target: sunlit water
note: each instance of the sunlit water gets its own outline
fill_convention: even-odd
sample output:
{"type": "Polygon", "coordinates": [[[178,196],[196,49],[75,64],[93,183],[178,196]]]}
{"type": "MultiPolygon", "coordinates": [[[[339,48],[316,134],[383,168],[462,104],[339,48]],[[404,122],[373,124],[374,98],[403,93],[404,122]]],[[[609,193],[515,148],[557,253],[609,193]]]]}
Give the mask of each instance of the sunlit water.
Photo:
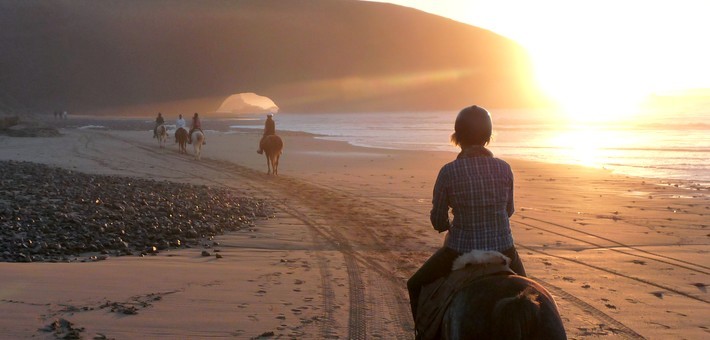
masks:
{"type": "MultiPolygon", "coordinates": [[[[566,123],[554,124],[532,118],[520,119],[520,112],[494,113],[494,139],[489,147],[498,157],[523,159],[562,164],[575,164],[608,169],[616,173],[634,176],[692,180],[706,184],[710,183],[710,126],[700,115],[678,123],[663,118],[623,125],[616,123],[572,124],[566,123]]],[[[448,142],[453,129],[453,123],[457,112],[431,112],[427,113],[391,113],[329,114],[276,114],[277,129],[306,132],[321,135],[323,139],[344,141],[358,146],[395,149],[418,150],[459,151],[448,142]]],[[[233,128],[261,128],[262,119],[256,117],[257,125],[243,123],[246,121],[234,121],[233,128]]]]}
{"type": "MultiPolygon", "coordinates": [[[[710,185],[710,124],[707,114],[685,115],[682,120],[670,115],[623,124],[617,123],[571,124],[539,119],[534,111],[493,111],[494,138],[490,146],[495,155],[502,158],[515,158],[562,164],[574,164],[607,169],[619,174],[645,177],[689,180],[704,186],[710,185]]],[[[277,130],[302,131],[318,135],[323,139],[344,141],[357,146],[391,149],[448,151],[455,152],[459,150],[450,144],[449,139],[457,111],[448,112],[406,113],[310,114],[286,113],[276,115],[277,130]]],[[[203,125],[216,133],[232,133],[244,128],[263,129],[264,115],[247,115],[229,119],[203,119],[203,125]]],[[[123,120],[124,127],[113,126],[118,122],[109,123],[108,128],[152,128],[152,121],[134,120],[131,126],[124,126],[130,122],[123,120]]],[[[88,120],[83,122],[76,121],[76,127],[97,123],[88,120]]]]}

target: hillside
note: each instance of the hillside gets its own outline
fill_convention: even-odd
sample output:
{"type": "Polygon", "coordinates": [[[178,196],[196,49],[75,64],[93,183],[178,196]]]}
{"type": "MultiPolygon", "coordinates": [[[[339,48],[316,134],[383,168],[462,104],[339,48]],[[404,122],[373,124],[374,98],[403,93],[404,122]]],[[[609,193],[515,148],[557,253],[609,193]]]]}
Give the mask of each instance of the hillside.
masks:
{"type": "Polygon", "coordinates": [[[339,112],[455,109],[474,103],[494,107],[516,107],[532,105],[535,96],[525,54],[517,44],[491,32],[408,8],[382,3],[329,0],[290,1],[269,0],[213,1],[163,0],[137,1],[101,0],[27,1],[0,1],[0,69],[0,110],[26,110],[36,112],[50,112],[59,107],[75,113],[130,115],[136,114],[206,112],[215,111],[230,94],[252,92],[271,98],[283,112],[339,112]]]}

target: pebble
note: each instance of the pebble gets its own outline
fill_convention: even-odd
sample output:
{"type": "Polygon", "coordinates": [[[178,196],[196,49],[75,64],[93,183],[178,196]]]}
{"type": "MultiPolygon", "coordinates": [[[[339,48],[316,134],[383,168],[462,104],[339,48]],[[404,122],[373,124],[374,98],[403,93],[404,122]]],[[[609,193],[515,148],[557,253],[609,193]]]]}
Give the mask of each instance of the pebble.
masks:
{"type": "Polygon", "coordinates": [[[213,242],[214,236],[233,231],[253,229],[255,220],[274,214],[263,200],[243,196],[229,189],[120,176],[96,175],[82,173],[30,162],[0,161],[0,258],[2,262],[54,262],[99,261],[115,256],[156,254],[168,249],[197,247],[207,242],[213,242]]]}

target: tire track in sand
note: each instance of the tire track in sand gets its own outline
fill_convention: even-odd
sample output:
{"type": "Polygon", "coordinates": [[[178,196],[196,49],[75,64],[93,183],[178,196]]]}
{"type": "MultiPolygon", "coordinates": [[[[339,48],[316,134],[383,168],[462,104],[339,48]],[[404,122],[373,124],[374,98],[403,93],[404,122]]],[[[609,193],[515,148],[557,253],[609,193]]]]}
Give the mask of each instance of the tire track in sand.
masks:
{"type": "MultiPolygon", "coordinates": [[[[336,330],[334,313],[336,308],[334,291],[331,280],[332,275],[325,257],[316,255],[315,256],[319,271],[321,287],[323,313],[319,320],[319,338],[329,339],[338,338],[336,330]]],[[[151,168],[162,169],[185,174],[221,186],[239,190],[244,188],[234,186],[226,180],[222,180],[192,171],[184,170],[179,167],[171,166],[170,161],[177,161],[193,162],[192,158],[178,153],[166,153],[162,150],[157,150],[144,144],[109,134],[102,133],[105,137],[119,140],[122,142],[149,152],[160,162],[146,162],[151,168]]],[[[273,191],[266,187],[260,186],[252,182],[256,179],[258,181],[268,177],[255,173],[249,176],[246,186],[255,189],[277,209],[282,211],[301,221],[308,226],[312,238],[316,244],[323,243],[309,218],[304,219],[304,215],[299,208],[284,204],[278,193],[273,191]]],[[[103,153],[94,146],[87,146],[83,148],[73,148],[72,152],[78,157],[91,160],[103,167],[118,171],[125,169],[113,166],[102,157],[91,153],[103,153]]],[[[224,174],[226,170],[235,170],[211,166],[207,163],[196,163],[224,174]]],[[[242,177],[236,177],[227,171],[231,180],[242,180],[242,177]]],[[[129,163],[134,163],[138,161],[132,158],[122,157],[129,163]]],[[[117,161],[121,154],[114,154],[112,161],[117,161]]]]}
{"type": "MultiPolygon", "coordinates": [[[[143,143],[109,134],[101,133],[107,137],[116,139],[150,153],[157,159],[169,161],[179,160],[188,161],[191,165],[216,171],[223,178],[228,176],[228,179],[220,179],[189,171],[177,169],[168,165],[149,163],[154,167],[158,167],[175,172],[182,172],[211,183],[235,189],[241,189],[229,183],[230,179],[252,188],[265,198],[270,199],[270,203],[280,210],[303,222],[310,230],[318,236],[313,240],[325,240],[336,247],[343,255],[348,274],[350,309],[349,316],[348,339],[365,339],[369,333],[365,316],[366,309],[364,292],[365,285],[360,277],[362,269],[358,266],[358,262],[351,256],[352,252],[347,239],[327,233],[329,227],[322,222],[318,222],[308,216],[309,207],[302,207],[303,191],[293,191],[284,198],[284,188],[288,188],[293,181],[287,181],[232,163],[204,158],[198,163],[177,153],[166,153],[162,150],[158,150],[143,143]],[[249,180],[245,184],[244,179],[249,180]]],[[[334,294],[331,283],[328,279],[330,275],[326,261],[318,260],[323,291],[324,309],[323,321],[320,333],[323,338],[333,337],[332,327],[334,319],[334,305],[331,298],[334,294]]],[[[101,157],[87,155],[85,157],[99,162],[101,157]]]]}

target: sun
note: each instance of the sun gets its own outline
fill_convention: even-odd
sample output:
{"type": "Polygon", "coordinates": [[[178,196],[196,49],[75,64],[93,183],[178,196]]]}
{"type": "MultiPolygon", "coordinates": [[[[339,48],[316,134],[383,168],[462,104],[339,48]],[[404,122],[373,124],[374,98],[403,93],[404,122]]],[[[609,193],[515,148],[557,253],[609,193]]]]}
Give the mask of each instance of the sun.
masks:
{"type": "Polygon", "coordinates": [[[588,82],[574,83],[565,79],[566,73],[558,74],[556,70],[547,74],[548,79],[558,75],[558,79],[550,79],[548,84],[541,83],[541,87],[557,107],[557,113],[573,122],[583,123],[588,122],[622,122],[636,119],[642,114],[641,107],[649,92],[643,88],[643,84],[625,83],[627,84],[615,83],[613,77],[595,78],[589,75],[588,82]]]}
{"type": "Polygon", "coordinates": [[[710,44],[703,43],[710,28],[710,21],[705,18],[710,11],[710,1],[678,0],[671,7],[666,1],[640,0],[614,1],[606,0],[588,1],[540,0],[533,2],[515,2],[517,14],[505,14],[514,1],[489,2],[485,1],[472,5],[470,22],[477,22],[517,41],[526,48],[531,58],[540,88],[556,102],[569,119],[580,122],[612,122],[633,120],[641,117],[640,104],[652,94],[668,91],[710,87],[710,67],[706,66],[710,56],[710,44]],[[501,15],[490,15],[493,11],[501,15]]]}
{"type": "Polygon", "coordinates": [[[663,92],[705,88],[710,88],[710,67],[706,66],[710,58],[710,46],[707,42],[707,34],[710,30],[710,21],[706,18],[710,10],[710,0],[676,0],[671,2],[664,0],[541,0],[533,1],[511,0],[390,0],[389,2],[416,8],[490,30],[516,41],[528,50],[540,88],[556,103],[569,119],[576,121],[605,121],[614,122],[640,118],[639,104],[650,95],[663,92]]]}

